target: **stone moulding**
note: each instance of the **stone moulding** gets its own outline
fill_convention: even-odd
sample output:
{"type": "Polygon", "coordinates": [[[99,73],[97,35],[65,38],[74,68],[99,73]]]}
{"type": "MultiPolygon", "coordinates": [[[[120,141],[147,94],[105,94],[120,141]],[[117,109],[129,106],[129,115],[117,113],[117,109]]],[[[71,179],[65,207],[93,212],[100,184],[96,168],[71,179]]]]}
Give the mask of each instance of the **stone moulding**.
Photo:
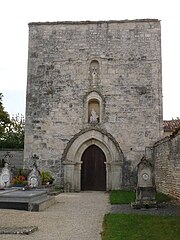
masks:
{"type": "Polygon", "coordinates": [[[81,166],[82,162],[81,160],[83,153],[89,146],[94,145],[98,146],[104,153],[106,158],[106,163],[105,161],[106,169],[106,190],[116,189],[120,189],[122,184],[122,167],[124,159],[124,156],[119,146],[117,146],[117,142],[115,145],[115,140],[112,140],[113,137],[107,134],[100,130],[94,129],[89,129],[85,131],[82,131],[73,138],[65,151],[63,155],[64,175],[64,183],[65,191],[81,191],[81,166]]]}

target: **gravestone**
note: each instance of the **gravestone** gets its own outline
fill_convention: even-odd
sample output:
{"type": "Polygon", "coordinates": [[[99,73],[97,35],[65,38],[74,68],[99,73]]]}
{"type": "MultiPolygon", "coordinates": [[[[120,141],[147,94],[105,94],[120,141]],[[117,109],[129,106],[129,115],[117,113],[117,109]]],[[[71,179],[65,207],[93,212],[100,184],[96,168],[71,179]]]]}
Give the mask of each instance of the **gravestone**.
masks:
{"type": "Polygon", "coordinates": [[[28,178],[28,186],[31,188],[36,188],[40,186],[41,184],[41,179],[40,172],[37,167],[36,163],[34,163],[33,166],[32,170],[29,175],[28,178]]]}
{"type": "Polygon", "coordinates": [[[36,211],[41,211],[55,204],[55,198],[54,196],[50,196],[48,195],[48,191],[43,189],[36,189],[24,190],[17,188],[10,188],[2,191],[0,191],[0,209],[15,209],[19,210],[36,211]]]}
{"type": "Polygon", "coordinates": [[[147,208],[156,207],[155,195],[156,191],[154,177],[153,168],[152,164],[148,161],[144,155],[143,156],[140,162],[137,166],[138,170],[138,179],[136,191],[136,202],[134,203],[132,203],[132,207],[137,208],[147,208]]]}
{"type": "Polygon", "coordinates": [[[12,174],[9,168],[9,164],[7,163],[5,163],[5,165],[0,174],[0,188],[2,188],[10,186],[12,178],[12,174]]]}

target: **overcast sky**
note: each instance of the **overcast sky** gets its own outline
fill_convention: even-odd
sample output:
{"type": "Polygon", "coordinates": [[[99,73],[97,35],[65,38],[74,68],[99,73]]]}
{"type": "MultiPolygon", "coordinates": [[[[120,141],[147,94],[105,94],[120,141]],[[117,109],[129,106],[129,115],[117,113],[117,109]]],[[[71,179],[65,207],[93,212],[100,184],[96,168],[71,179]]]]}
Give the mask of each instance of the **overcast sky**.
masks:
{"type": "Polygon", "coordinates": [[[27,72],[28,44],[28,22],[62,21],[97,20],[109,20],[140,19],[153,18],[161,20],[162,42],[162,56],[163,106],[164,120],[180,117],[180,83],[179,74],[180,62],[179,58],[180,54],[180,15],[179,0],[172,0],[170,1],[160,0],[87,0],[5,0],[0,0],[0,91],[4,96],[3,101],[5,108],[11,115],[19,113],[25,115],[25,103],[27,72]]]}

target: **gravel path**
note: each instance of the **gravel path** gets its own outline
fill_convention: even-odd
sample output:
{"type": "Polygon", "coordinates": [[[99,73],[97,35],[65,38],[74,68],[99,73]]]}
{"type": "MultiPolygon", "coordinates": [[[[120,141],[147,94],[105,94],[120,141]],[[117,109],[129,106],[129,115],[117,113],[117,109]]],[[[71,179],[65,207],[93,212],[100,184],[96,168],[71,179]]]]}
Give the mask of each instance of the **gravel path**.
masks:
{"type": "Polygon", "coordinates": [[[0,227],[23,227],[38,226],[38,231],[35,232],[29,235],[11,234],[0,234],[0,239],[2,240],[6,239],[7,240],[17,240],[25,239],[32,240],[96,240],[101,240],[102,225],[103,219],[104,214],[109,212],[110,210],[108,194],[103,192],[83,192],[79,193],[63,193],[57,196],[56,197],[57,203],[46,210],[42,212],[32,212],[13,210],[0,209],[0,227]]]}

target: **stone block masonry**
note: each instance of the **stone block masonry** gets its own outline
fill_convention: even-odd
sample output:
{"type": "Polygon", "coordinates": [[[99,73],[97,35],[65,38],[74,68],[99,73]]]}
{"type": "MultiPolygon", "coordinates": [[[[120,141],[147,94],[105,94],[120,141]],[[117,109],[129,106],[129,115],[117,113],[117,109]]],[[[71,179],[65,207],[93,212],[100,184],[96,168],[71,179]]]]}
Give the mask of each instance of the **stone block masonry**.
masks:
{"type": "Polygon", "coordinates": [[[25,144],[25,166],[32,165],[32,155],[37,154],[39,169],[47,169],[53,173],[57,182],[71,186],[70,188],[80,189],[82,156],[87,147],[94,143],[104,152],[106,160],[106,189],[134,186],[135,180],[135,168],[142,156],[146,147],[161,138],[163,133],[162,110],[161,47],[161,34],[160,21],[156,19],[142,19],[144,20],[120,21],[74,22],[29,23],[28,81],[27,85],[25,144]],[[97,122],[90,121],[92,109],[96,110],[97,122]],[[71,145],[78,151],[73,153],[71,145]]]}
{"type": "Polygon", "coordinates": [[[180,199],[180,129],[177,133],[163,139],[155,143],[153,150],[153,154],[155,163],[155,178],[157,190],[166,194],[168,194],[180,199]]]}
{"type": "MultiPolygon", "coordinates": [[[[0,149],[0,163],[4,162],[4,161],[8,163],[12,167],[16,167],[18,169],[22,169],[24,164],[23,160],[24,156],[24,149],[0,149]]],[[[3,167],[1,166],[0,166],[1,168],[3,167]]]]}

